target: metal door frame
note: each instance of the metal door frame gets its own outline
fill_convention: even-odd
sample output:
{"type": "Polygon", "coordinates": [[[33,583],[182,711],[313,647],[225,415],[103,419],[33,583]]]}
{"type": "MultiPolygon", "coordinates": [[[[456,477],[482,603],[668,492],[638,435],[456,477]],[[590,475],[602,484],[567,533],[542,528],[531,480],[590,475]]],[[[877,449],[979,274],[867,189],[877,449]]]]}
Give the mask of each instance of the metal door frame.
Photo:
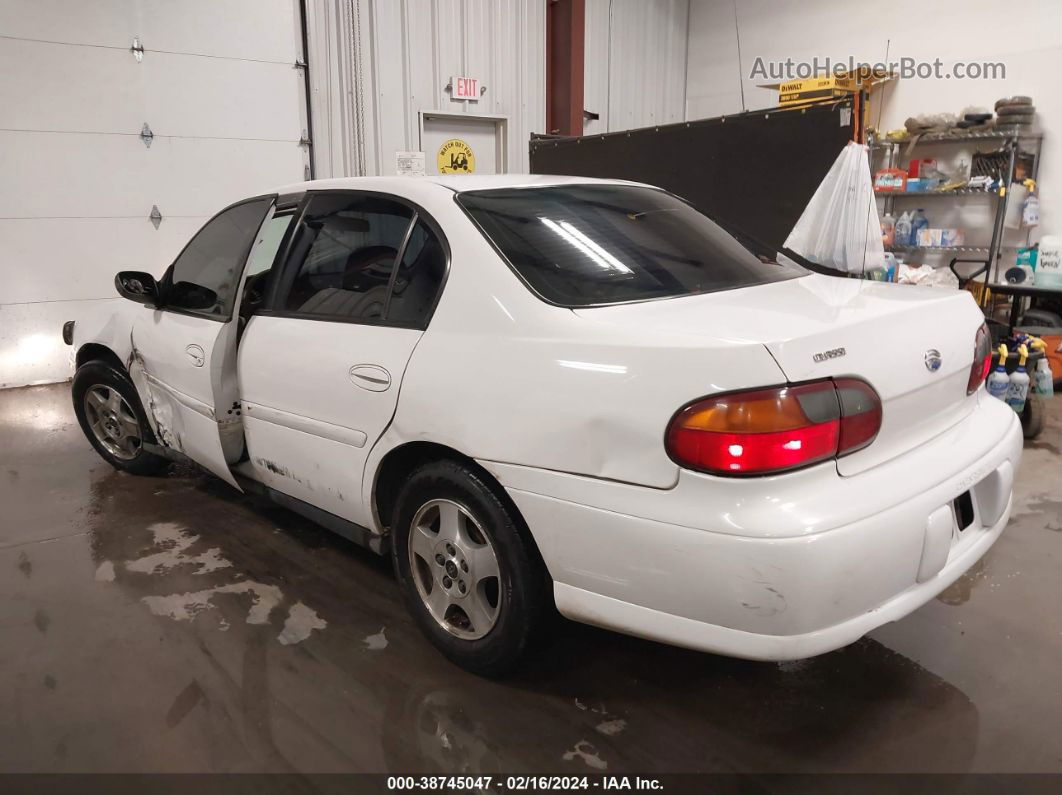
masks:
{"type": "Polygon", "coordinates": [[[423,143],[425,128],[425,122],[436,119],[440,120],[492,122],[495,127],[495,171],[499,174],[508,174],[508,116],[495,114],[472,114],[450,111],[418,111],[418,147],[427,154],[423,143]]]}

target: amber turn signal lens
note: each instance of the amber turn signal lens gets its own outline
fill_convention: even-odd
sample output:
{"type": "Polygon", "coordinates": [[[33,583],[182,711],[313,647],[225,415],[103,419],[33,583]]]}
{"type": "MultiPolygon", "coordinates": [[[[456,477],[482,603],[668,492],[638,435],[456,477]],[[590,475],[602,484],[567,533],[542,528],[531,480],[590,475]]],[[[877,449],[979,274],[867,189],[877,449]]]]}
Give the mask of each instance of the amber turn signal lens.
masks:
{"type": "Polygon", "coordinates": [[[788,389],[774,389],[728,396],[696,404],[688,409],[681,421],[682,428],[701,431],[756,433],[797,429],[808,425],[810,420],[801,407],[797,391],[806,388],[795,387],[788,389]]]}

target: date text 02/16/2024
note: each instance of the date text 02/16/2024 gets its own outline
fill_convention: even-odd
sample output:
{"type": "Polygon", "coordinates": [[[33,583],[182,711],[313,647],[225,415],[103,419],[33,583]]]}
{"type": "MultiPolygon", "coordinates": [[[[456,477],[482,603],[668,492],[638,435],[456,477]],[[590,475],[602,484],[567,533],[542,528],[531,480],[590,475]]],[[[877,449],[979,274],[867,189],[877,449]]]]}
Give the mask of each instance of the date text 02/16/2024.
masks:
{"type": "Polygon", "coordinates": [[[626,790],[651,791],[660,790],[664,787],[659,779],[651,777],[629,776],[543,776],[522,775],[518,776],[388,776],[386,788],[390,791],[489,791],[493,789],[513,791],[545,791],[588,790],[621,791],[626,790]]]}

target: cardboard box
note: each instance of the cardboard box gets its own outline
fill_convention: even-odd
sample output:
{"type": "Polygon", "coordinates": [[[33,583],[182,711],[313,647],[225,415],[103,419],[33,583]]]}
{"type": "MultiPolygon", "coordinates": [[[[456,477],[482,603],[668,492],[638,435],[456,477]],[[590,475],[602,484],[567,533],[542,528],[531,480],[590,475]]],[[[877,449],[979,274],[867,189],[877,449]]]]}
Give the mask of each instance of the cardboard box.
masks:
{"type": "Polygon", "coordinates": [[[855,77],[847,76],[840,77],[832,75],[784,82],[778,85],[779,95],[779,105],[784,105],[838,98],[859,90],[859,83],[855,77]]]}
{"type": "Polygon", "coordinates": [[[828,102],[865,89],[870,92],[879,85],[895,77],[895,74],[884,69],[861,66],[853,70],[821,74],[813,77],[783,81],[779,83],[757,84],[761,87],[779,91],[779,106],[789,106],[819,102],[828,102]]]}
{"type": "Polygon", "coordinates": [[[909,181],[906,172],[900,169],[883,169],[875,173],[874,178],[873,188],[876,193],[906,192],[909,181]]]}
{"type": "Polygon", "coordinates": [[[961,246],[965,243],[963,230],[951,228],[923,228],[918,231],[916,246],[935,248],[943,247],[961,246]]]}
{"type": "Polygon", "coordinates": [[[964,233],[964,229],[946,228],[941,230],[941,246],[962,246],[965,244],[964,233]]]}

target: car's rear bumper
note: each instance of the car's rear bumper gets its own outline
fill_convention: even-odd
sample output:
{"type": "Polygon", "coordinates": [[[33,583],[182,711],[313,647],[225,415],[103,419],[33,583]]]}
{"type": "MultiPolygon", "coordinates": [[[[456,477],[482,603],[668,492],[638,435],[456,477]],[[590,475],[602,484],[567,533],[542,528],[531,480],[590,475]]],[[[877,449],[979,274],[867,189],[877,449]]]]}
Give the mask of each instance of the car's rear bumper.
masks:
{"type": "Polygon", "coordinates": [[[1000,535],[1009,518],[1010,504],[1002,517],[993,527],[980,530],[975,541],[956,553],[934,577],[924,582],[913,584],[889,600],[868,611],[831,625],[795,635],[761,634],[751,629],[755,622],[746,622],[745,629],[720,626],[630,603],[558,582],[553,588],[559,611],[571,619],[674,645],[754,660],[794,660],[818,655],[850,644],[881,625],[902,618],[920,607],[954,582],[982,556],[1000,535]]]}
{"type": "MultiPolygon", "coordinates": [[[[558,608],[569,618],[677,645],[753,659],[799,659],[847,645],[878,626],[907,615],[954,582],[995,543],[1009,519],[1013,480],[1021,455],[1022,438],[1017,418],[1007,407],[986,397],[967,421],[897,459],[848,479],[823,471],[803,483],[813,491],[799,500],[786,493],[782,478],[764,486],[767,495],[750,507],[750,492],[735,490],[728,504],[716,478],[703,481],[704,499],[697,505],[691,485],[677,490],[688,504],[689,522],[678,521],[670,510],[665,521],[608,508],[598,485],[584,502],[572,499],[569,482],[560,484],[554,494],[548,493],[549,477],[523,477],[512,468],[490,464],[525,517],[553,577],[558,608]],[[950,506],[957,496],[970,490],[974,507],[974,524],[959,532],[950,506]],[[749,526],[749,517],[771,522],[761,503],[774,503],[777,529],[749,526]],[[816,504],[822,516],[847,516],[843,524],[816,523],[816,504]],[[704,529],[706,512],[728,530],[704,529]],[[840,514],[836,502],[847,503],[840,514]]],[[[632,506],[628,485],[614,484],[617,506],[632,506]]],[[[645,495],[651,505],[660,497],[645,495]]]]}

